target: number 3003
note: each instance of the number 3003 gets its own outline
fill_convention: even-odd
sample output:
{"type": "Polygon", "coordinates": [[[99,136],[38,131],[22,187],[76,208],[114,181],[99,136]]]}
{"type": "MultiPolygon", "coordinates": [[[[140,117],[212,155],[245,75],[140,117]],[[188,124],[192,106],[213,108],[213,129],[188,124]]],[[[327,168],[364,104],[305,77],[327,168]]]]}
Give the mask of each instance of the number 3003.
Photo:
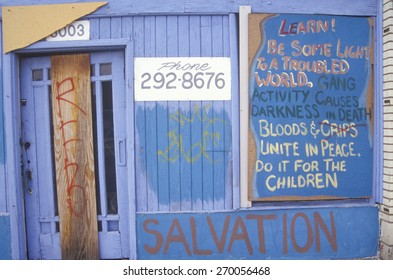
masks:
{"type": "Polygon", "coordinates": [[[69,37],[80,36],[84,36],[85,32],[84,27],[84,25],[80,24],[76,25],[69,25],[51,34],[51,37],[55,38],[58,37],[69,37]]]}

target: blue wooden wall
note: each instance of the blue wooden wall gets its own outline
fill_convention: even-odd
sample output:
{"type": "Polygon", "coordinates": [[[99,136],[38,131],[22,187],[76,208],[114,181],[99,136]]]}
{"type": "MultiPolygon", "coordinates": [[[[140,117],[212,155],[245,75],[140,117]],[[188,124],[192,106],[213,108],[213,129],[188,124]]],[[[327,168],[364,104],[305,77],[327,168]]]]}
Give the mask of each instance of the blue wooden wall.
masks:
{"type": "Polygon", "coordinates": [[[332,208],[302,208],[281,210],[243,210],[234,212],[194,213],[168,213],[142,214],[137,217],[138,242],[137,244],[138,258],[143,259],[307,259],[353,259],[373,256],[377,255],[379,232],[377,207],[334,207],[332,208]]]}
{"type": "Polygon", "coordinates": [[[11,244],[10,223],[10,217],[11,216],[0,213],[0,260],[4,260],[11,259],[11,244]]]}
{"type": "MultiPolygon", "coordinates": [[[[239,160],[238,156],[239,148],[237,128],[239,111],[237,107],[238,88],[235,88],[231,101],[199,102],[138,102],[134,103],[135,133],[135,183],[138,225],[137,233],[141,247],[151,241],[143,239],[147,235],[142,226],[144,221],[149,218],[157,219],[160,225],[152,229],[167,234],[169,225],[164,225],[165,221],[171,222],[178,217],[181,225],[188,222],[190,218],[174,212],[180,211],[198,211],[202,214],[195,218],[204,223],[210,210],[232,210],[238,194],[239,160]],[[170,216],[159,213],[153,217],[153,212],[173,212],[170,216]]],[[[142,2],[138,0],[110,0],[106,6],[89,16],[91,27],[91,40],[107,39],[130,38],[133,46],[133,57],[200,56],[212,57],[231,56],[236,66],[238,57],[236,53],[237,43],[237,15],[240,5],[252,5],[252,12],[269,13],[302,13],[369,16],[378,16],[378,0],[361,0],[357,1],[341,0],[324,1],[316,4],[313,0],[290,1],[286,0],[267,1],[227,0],[208,1],[192,0],[166,0],[142,2]]],[[[358,217],[362,212],[361,207],[346,211],[336,210],[334,206],[328,207],[337,217],[337,230],[343,243],[350,241],[364,231],[364,221],[373,223],[372,228],[368,227],[373,235],[366,235],[367,244],[339,247],[341,257],[357,256],[351,250],[365,249],[363,256],[375,255],[377,240],[375,233],[378,229],[376,212],[368,207],[364,219],[358,217]],[[347,215],[358,215],[354,222],[347,215]],[[346,219],[340,219],[344,215],[346,219]]],[[[7,165],[3,139],[11,139],[12,117],[7,115],[8,130],[3,133],[3,103],[10,104],[0,84],[0,211],[9,211],[9,205],[20,205],[21,198],[15,190],[19,187],[9,183],[6,191],[5,163],[7,165]]],[[[21,236],[4,241],[0,239],[0,252],[11,243],[14,248],[23,247],[23,226],[17,219],[15,214],[11,212],[11,218],[2,218],[21,236]]],[[[74,3],[74,0],[18,0],[14,1],[0,0],[0,5],[22,5],[68,3],[74,3]]],[[[236,212],[228,211],[234,220],[244,219],[243,214],[236,216],[236,212]]],[[[3,78],[2,64],[6,61],[5,56],[0,56],[0,73],[3,78]]],[[[335,253],[330,254],[326,252],[318,256],[336,258],[335,253]]],[[[286,214],[278,210],[272,210],[269,214],[286,214]]],[[[220,221],[224,214],[218,214],[212,218],[220,221]]],[[[326,211],[323,215],[328,225],[330,221],[326,211]]],[[[18,168],[7,166],[10,174],[18,168]]],[[[144,252],[140,251],[141,257],[152,258],[144,252]]],[[[315,258],[314,254],[305,254],[304,258],[315,258]]],[[[234,232],[231,224],[232,232],[237,239],[241,233],[234,232]]],[[[311,217],[311,211],[306,210],[307,217],[311,217]]],[[[4,108],[4,112],[13,112],[8,108],[4,108]]],[[[288,215],[297,214],[291,210],[288,215]]],[[[295,254],[293,258],[301,258],[295,254]]],[[[251,227],[250,232],[256,232],[251,227]]],[[[236,80],[233,85],[238,86],[236,80]]]]}
{"type": "MultiPolygon", "coordinates": [[[[129,185],[131,191],[135,190],[138,212],[209,210],[232,209],[233,201],[233,143],[232,138],[233,118],[237,121],[237,114],[233,115],[232,108],[234,101],[237,105],[237,96],[232,101],[165,102],[136,102],[134,106],[135,134],[135,186],[129,185]]],[[[91,30],[91,40],[130,38],[133,43],[133,57],[201,57],[228,57],[236,51],[237,38],[231,38],[230,34],[236,35],[236,17],[228,15],[181,15],[179,16],[147,16],[90,18],[91,30]]],[[[0,209],[7,210],[5,195],[0,198],[0,209]]],[[[232,78],[234,85],[233,92],[237,93],[237,78],[232,78]]],[[[0,193],[6,190],[0,187],[0,193]]]]}
{"type": "MultiPolygon", "coordinates": [[[[287,0],[216,0],[212,1],[194,0],[153,0],[149,1],[131,0],[107,0],[108,4],[93,14],[95,16],[110,16],[147,14],[177,14],[181,13],[208,14],[220,14],[237,13],[239,10],[239,6],[252,6],[252,11],[260,13],[285,13],[322,14],[349,15],[367,15],[372,16],[377,14],[378,2],[381,0],[359,0],[355,1],[347,0],[332,0],[328,1],[302,0],[293,1],[287,0]]],[[[89,1],[61,0],[0,0],[0,5],[29,5],[84,2],[89,1]]]]}
{"type": "MultiPolygon", "coordinates": [[[[235,97],[234,101],[172,102],[135,102],[135,159],[137,212],[231,209],[233,200],[232,163],[232,127],[233,123],[232,102],[237,102],[235,97]]],[[[103,18],[91,18],[91,40],[103,39],[132,38],[135,57],[229,57],[231,53],[231,25],[236,25],[235,18],[225,15],[186,16],[146,16],[103,18]]]]}
{"type": "MultiPolygon", "coordinates": [[[[173,101],[169,102],[136,102],[135,107],[136,131],[136,183],[137,211],[164,211],[230,209],[232,205],[232,173],[231,160],[232,140],[231,136],[232,120],[231,101],[208,101],[198,102],[173,101]]],[[[150,16],[134,20],[135,57],[205,56],[210,57],[230,55],[229,16],[150,16]]]]}
{"type": "MultiPolygon", "coordinates": [[[[0,56],[0,164],[3,164],[4,162],[4,141],[3,122],[3,77],[2,72],[3,74],[2,67],[2,56],[0,56]]],[[[2,37],[2,25],[0,21],[0,37],[2,37]]],[[[0,45],[0,50],[2,53],[2,48],[0,45]]]]}
{"type": "MultiPolygon", "coordinates": [[[[5,212],[6,210],[6,194],[5,185],[6,187],[5,180],[4,171],[5,171],[4,167],[5,159],[5,152],[4,147],[5,145],[4,140],[5,142],[4,133],[4,124],[3,95],[3,69],[2,64],[3,58],[4,57],[0,56],[0,212],[5,212]]],[[[2,24],[0,21],[0,38],[2,38],[2,24]]],[[[0,50],[2,54],[2,44],[0,44],[0,50]]]]}

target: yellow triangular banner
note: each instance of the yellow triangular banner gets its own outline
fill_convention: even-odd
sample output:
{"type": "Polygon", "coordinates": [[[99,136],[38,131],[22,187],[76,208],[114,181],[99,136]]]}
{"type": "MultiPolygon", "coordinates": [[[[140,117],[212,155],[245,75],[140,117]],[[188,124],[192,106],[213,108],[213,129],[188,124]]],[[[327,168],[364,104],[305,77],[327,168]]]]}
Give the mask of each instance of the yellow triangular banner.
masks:
{"type": "Polygon", "coordinates": [[[87,3],[58,4],[44,5],[22,6],[2,6],[3,26],[3,39],[4,53],[5,53],[28,46],[48,36],[54,32],[66,26],[72,22],[84,16],[93,12],[103,5],[107,4],[107,2],[91,2],[87,3]]]}

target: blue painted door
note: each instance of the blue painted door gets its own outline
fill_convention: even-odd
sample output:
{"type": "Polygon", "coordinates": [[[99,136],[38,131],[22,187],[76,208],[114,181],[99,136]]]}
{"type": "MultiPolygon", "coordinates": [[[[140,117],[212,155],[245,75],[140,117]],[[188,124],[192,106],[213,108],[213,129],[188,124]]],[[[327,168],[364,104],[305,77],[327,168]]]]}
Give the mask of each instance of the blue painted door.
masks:
{"type": "MultiPolygon", "coordinates": [[[[91,87],[93,128],[97,201],[97,205],[100,258],[105,259],[129,258],[129,215],[127,199],[126,118],[125,86],[124,69],[124,54],[120,51],[114,52],[99,52],[90,54],[91,72],[91,87]]],[[[25,194],[26,223],[28,247],[28,258],[33,259],[60,259],[61,255],[58,208],[56,193],[56,183],[51,112],[51,102],[50,56],[25,58],[21,60],[21,97],[22,161],[23,183],[25,194]]]]}

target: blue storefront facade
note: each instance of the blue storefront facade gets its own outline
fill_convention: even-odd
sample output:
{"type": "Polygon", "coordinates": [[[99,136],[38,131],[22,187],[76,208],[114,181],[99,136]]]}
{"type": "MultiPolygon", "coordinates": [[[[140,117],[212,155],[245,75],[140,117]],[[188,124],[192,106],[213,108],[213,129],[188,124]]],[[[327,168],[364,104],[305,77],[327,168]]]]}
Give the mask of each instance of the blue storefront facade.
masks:
{"type": "Polygon", "coordinates": [[[48,259],[77,258],[65,254],[64,215],[74,220],[93,215],[99,259],[346,259],[378,257],[380,240],[380,206],[383,191],[382,4],[377,0],[347,1],[233,1],[106,1],[19,1],[1,1],[2,53],[0,59],[0,259],[48,259]],[[88,55],[88,76],[92,139],[65,136],[67,125],[76,126],[76,115],[88,115],[87,111],[63,88],[67,82],[75,90],[78,74],[59,77],[55,56],[88,55]],[[91,148],[93,176],[77,157],[71,160],[71,150],[83,153],[82,142],[91,148]],[[94,211],[91,215],[88,188],[75,180],[80,177],[90,177],[94,184],[94,211]],[[61,112],[61,105],[74,107],[73,120],[61,112]],[[39,36],[40,16],[47,21],[48,29],[39,36]],[[64,186],[59,176],[63,169],[67,179],[64,186]],[[59,114],[60,136],[56,133],[56,122],[59,114]],[[31,30],[24,28],[23,21],[31,22],[31,30]]]}

